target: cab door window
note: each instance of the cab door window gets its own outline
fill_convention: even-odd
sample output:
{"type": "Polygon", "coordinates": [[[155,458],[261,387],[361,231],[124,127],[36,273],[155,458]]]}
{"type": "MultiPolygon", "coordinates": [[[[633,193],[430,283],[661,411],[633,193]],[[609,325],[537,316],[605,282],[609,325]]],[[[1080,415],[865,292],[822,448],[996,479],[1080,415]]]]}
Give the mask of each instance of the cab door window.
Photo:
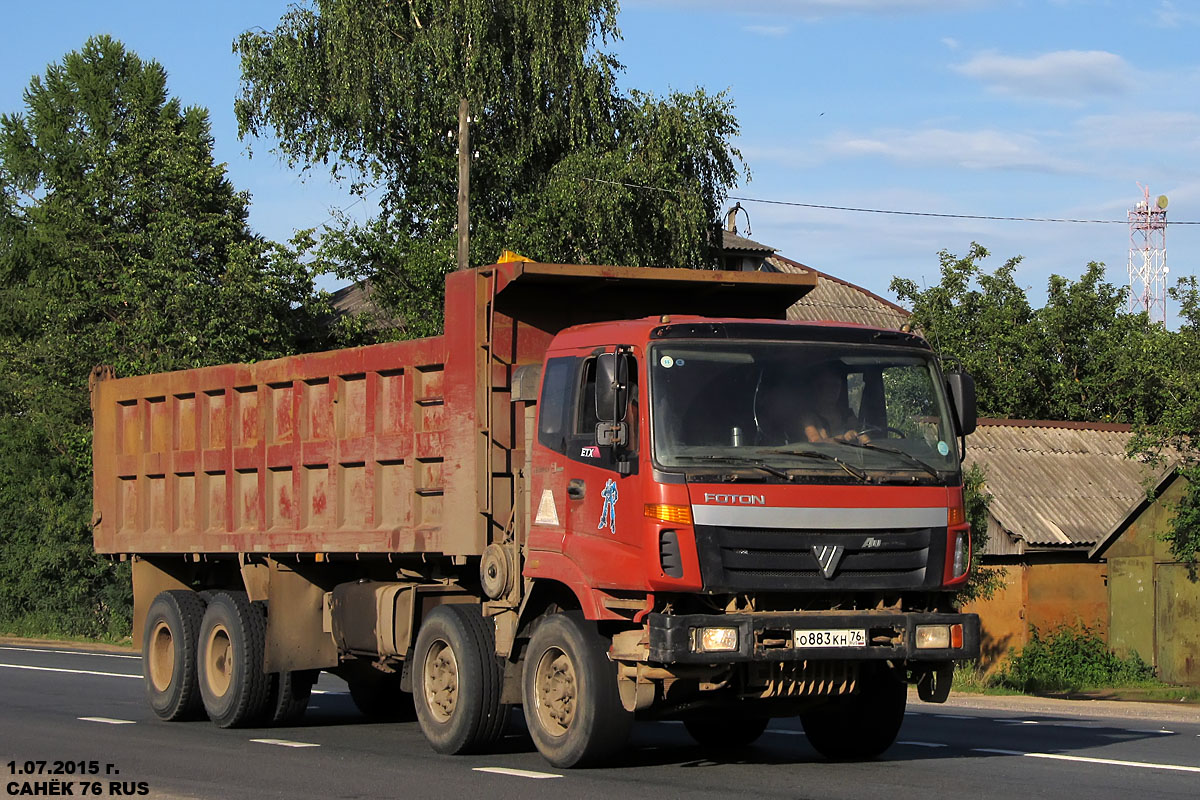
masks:
{"type": "Polygon", "coordinates": [[[632,470],[636,472],[636,450],[638,417],[638,391],[636,363],[631,360],[629,378],[630,382],[628,406],[625,421],[629,428],[628,444],[618,448],[597,445],[596,428],[599,421],[596,408],[596,359],[592,357],[583,360],[578,373],[578,388],[572,436],[568,437],[567,458],[616,472],[618,460],[632,462],[632,470]]]}

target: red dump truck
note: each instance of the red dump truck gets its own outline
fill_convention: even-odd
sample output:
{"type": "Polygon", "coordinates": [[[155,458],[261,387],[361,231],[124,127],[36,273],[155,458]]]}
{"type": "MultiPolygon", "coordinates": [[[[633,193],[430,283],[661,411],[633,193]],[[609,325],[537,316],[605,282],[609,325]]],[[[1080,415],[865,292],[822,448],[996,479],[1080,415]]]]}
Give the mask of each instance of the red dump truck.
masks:
{"type": "Polygon", "coordinates": [[[963,503],[959,445],[975,426],[974,391],[969,375],[945,374],[924,339],[903,331],[786,321],[786,309],[815,286],[815,276],[515,263],[450,274],[446,281],[444,336],[94,383],[95,549],[132,560],[135,637],[143,650],[147,699],[160,719],[207,716],[222,727],[286,723],[300,717],[321,669],[344,677],[360,710],[380,718],[414,712],[432,747],[445,754],[484,750],[501,736],[511,706],[521,705],[533,742],[550,763],[562,767],[598,762],[623,748],[633,719],[677,719],[703,745],[734,748],[756,740],[772,717],[798,716],[814,748],[832,758],[870,758],[890,746],[901,727],[909,683],[927,700],[945,700],[955,662],[979,655],[979,618],[958,612],[952,600],[968,573],[970,544],[963,503]]]}

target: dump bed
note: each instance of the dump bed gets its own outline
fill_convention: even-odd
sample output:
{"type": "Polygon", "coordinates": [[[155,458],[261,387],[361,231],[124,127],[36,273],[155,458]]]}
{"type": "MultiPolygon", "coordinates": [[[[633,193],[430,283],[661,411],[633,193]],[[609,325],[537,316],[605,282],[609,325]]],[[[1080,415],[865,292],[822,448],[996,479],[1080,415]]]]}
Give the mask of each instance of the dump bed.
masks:
{"type": "Polygon", "coordinates": [[[539,363],[554,334],[568,325],[665,313],[777,318],[816,283],[814,276],[513,263],[448,275],[445,336],[147,376],[98,381],[93,390],[94,438],[95,547],[103,553],[368,553],[431,552],[452,555],[478,554],[511,517],[522,444],[511,401],[512,372],[517,365],[539,363]]]}

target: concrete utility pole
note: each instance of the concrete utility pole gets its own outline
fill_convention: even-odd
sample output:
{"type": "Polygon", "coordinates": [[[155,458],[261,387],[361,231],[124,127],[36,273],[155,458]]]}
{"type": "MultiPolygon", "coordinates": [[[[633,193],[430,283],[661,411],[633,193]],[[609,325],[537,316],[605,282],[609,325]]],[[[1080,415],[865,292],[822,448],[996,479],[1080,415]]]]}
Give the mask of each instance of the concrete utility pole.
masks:
{"type": "Polygon", "coordinates": [[[458,159],[457,228],[458,237],[457,250],[457,270],[469,269],[469,202],[470,154],[469,107],[467,99],[461,97],[458,112],[458,159]]]}

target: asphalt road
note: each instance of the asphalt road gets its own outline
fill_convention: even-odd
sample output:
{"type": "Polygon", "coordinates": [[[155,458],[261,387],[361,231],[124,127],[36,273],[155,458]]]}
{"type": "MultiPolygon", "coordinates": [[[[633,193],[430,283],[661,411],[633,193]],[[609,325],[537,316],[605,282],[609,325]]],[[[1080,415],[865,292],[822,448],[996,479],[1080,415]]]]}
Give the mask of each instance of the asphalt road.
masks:
{"type": "Polygon", "coordinates": [[[1039,705],[1002,699],[982,709],[912,703],[898,742],[879,761],[836,765],[822,760],[808,744],[796,720],[776,720],[756,746],[728,759],[696,747],[678,723],[636,724],[627,754],[608,769],[556,771],[541,759],[516,720],[500,752],[482,756],[440,757],[427,746],[416,723],[370,724],[356,712],[341,682],[323,674],[304,724],[290,728],[222,730],[207,722],[161,723],[144,704],[139,657],[51,648],[0,645],[0,757],[5,797],[67,789],[72,796],[144,796],[186,798],[437,798],[455,800],[519,797],[644,798],[751,796],[765,798],[1048,798],[1200,798],[1200,712],[1185,710],[1157,715],[1141,706],[1138,717],[1039,705]],[[22,774],[29,761],[35,772],[59,767],[65,774],[22,774]],[[97,775],[68,774],[65,770],[93,769],[97,775]]]}

